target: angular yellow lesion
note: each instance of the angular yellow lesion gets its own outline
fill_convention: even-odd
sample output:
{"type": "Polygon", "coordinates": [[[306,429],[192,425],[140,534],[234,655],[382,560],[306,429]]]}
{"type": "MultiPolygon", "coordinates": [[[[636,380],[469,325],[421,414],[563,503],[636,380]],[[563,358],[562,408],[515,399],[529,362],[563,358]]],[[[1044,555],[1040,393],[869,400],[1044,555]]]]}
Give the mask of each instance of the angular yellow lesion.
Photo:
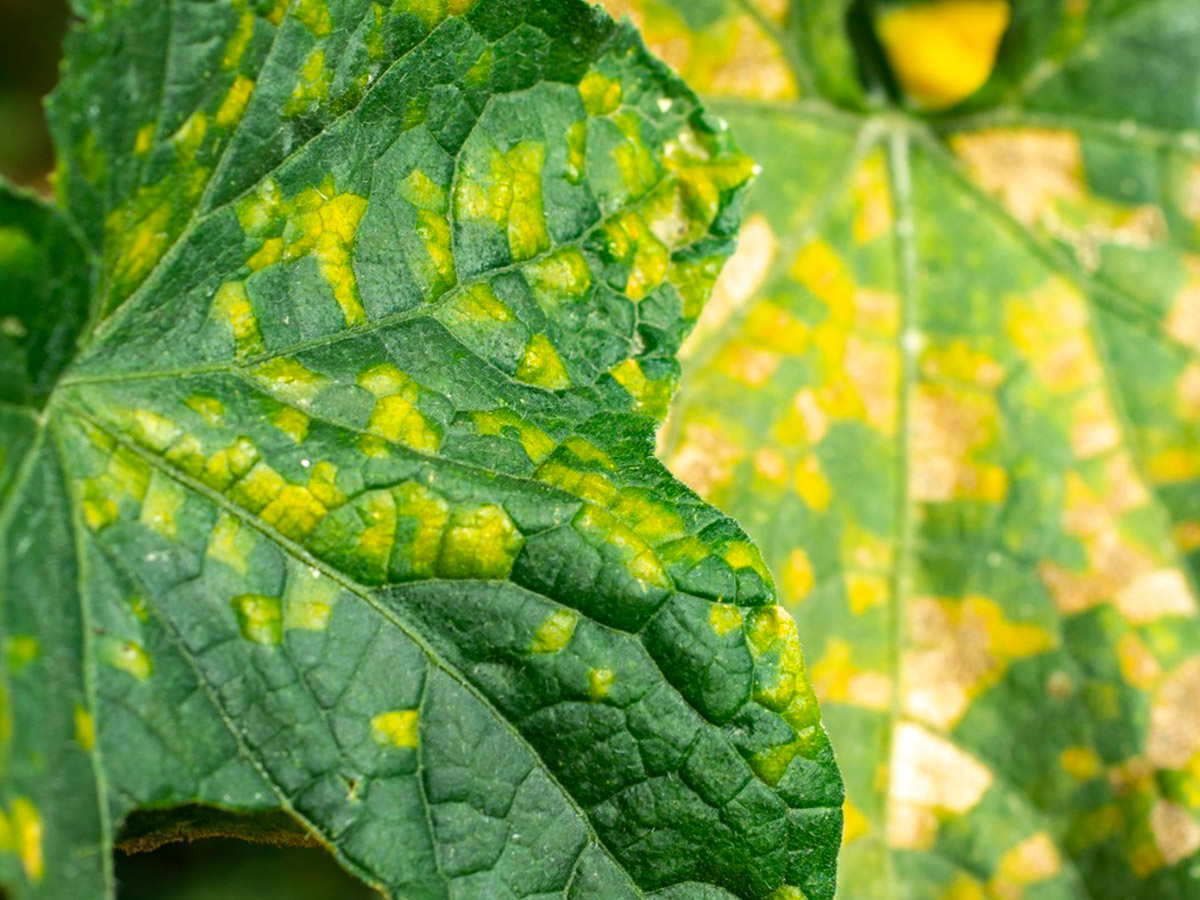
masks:
{"type": "Polygon", "coordinates": [[[669,271],[670,255],[668,248],[650,229],[645,219],[636,212],[626,211],[614,217],[605,224],[603,230],[610,255],[627,263],[631,267],[624,292],[632,302],[639,302],[664,282],[669,271]]]}
{"type": "Polygon", "coordinates": [[[280,474],[265,462],[257,461],[246,474],[234,482],[227,490],[227,496],[238,505],[256,514],[260,513],[284,493],[285,488],[291,487],[280,474]]]}
{"type": "Polygon", "coordinates": [[[562,307],[564,301],[576,301],[586,296],[592,285],[592,276],[590,268],[582,253],[574,247],[566,247],[523,267],[522,272],[543,310],[550,314],[562,307]]]}
{"type": "Polygon", "coordinates": [[[579,622],[579,615],[572,610],[560,609],[553,613],[544,620],[535,633],[530,648],[531,653],[541,655],[560,653],[569,643],[579,622]]]}
{"type": "Polygon", "coordinates": [[[718,636],[724,637],[741,629],[743,624],[743,617],[740,609],[730,604],[716,603],[711,608],[709,618],[710,626],[718,636]]]}
{"type": "Polygon", "coordinates": [[[794,489],[809,509],[819,512],[823,512],[829,509],[833,496],[832,488],[825,475],[819,458],[816,453],[808,453],[798,462],[794,474],[794,489]]]}
{"type": "Polygon", "coordinates": [[[223,403],[216,397],[205,394],[195,394],[188,397],[185,401],[185,405],[199,415],[208,425],[216,427],[222,424],[225,412],[223,403]]]}
{"type": "Polygon", "coordinates": [[[334,605],[340,592],[340,587],[332,578],[314,569],[301,569],[289,574],[282,600],[282,623],[285,630],[324,631],[328,626],[334,605]]]}
{"type": "Polygon", "coordinates": [[[277,357],[254,368],[250,374],[256,382],[274,396],[291,405],[308,406],[312,403],[329,382],[328,378],[309,369],[293,358],[277,357]]]}
{"type": "Polygon", "coordinates": [[[395,749],[415,749],[419,742],[419,710],[411,709],[409,710],[394,710],[378,714],[371,719],[370,726],[373,740],[380,746],[395,749]]]}
{"type": "Polygon", "coordinates": [[[156,471],[152,476],[143,500],[139,521],[146,526],[168,540],[175,540],[178,536],[178,517],[186,502],[186,494],[182,486],[172,479],[156,471]]]}
{"type": "Polygon", "coordinates": [[[232,598],[231,602],[242,637],[251,642],[267,646],[279,645],[282,641],[282,606],[280,598],[254,594],[242,594],[232,598]]]}
{"type": "Polygon", "coordinates": [[[18,854],[27,879],[35,884],[43,880],[45,873],[45,865],[43,844],[45,831],[43,820],[39,811],[32,801],[22,795],[13,800],[11,819],[18,854]]]}
{"type": "Polygon", "coordinates": [[[1067,774],[1079,781],[1088,781],[1099,776],[1103,771],[1103,763],[1099,756],[1093,748],[1080,745],[1076,745],[1066,748],[1059,756],[1060,765],[1067,774]]]}
{"type": "Polygon", "coordinates": [[[471,416],[480,434],[495,436],[501,436],[505,428],[511,428],[516,432],[524,450],[532,462],[539,463],[546,459],[556,448],[554,440],[540,429],[523,419],[513,411],[504,409],[491,411],[472,412],[471,416]]]}
{"type": "Polygon", "coordinates": [[[746,541],[740,540],[734,540],[727,543],[722,553],[723,557],[733,570],[749,569],[758,574],[760,578],[769,583],[771,582],[771,576],[768,568],[759,550],[753,545],[746,541]]]}
{"type": "Polygon", "coordinates": [[[747,627],[750,648],[756,663],[756,673],[752,699],[757,703],[780,714],[784,720],[800,731],[816,724],[819,718],[816,698],[808,676],[795,623],[781,606],[758,607],[748,614],[747,627]]]}
{"type": "Polygon", "coordinates": [[[611,669],[603,668],[594,668],[588,671],[588,691],[590,702],[598,702],[604,699],[609,693],[615,681],[615,674],[611,669]]]}
{"type": "Polygon", "coordinates": [[[611,155],[626,189],[631,197],[642,197],[659,182],[661,175],[660,167],[654,155],[643,139],[643,121],[636,111],[626,110],[615,114],[611,119],[625,139],[612,148],[611,155]]]}
{"type": "Polygon", "coordinates": [[[152,148],[156,130],[156,123],[148,123],[140,128],[137,133],[135,138],[134,151],[136,155],[146,155],[152,148]]]}
{"type": "Polygon", "coordinates": [[[214,118],[215,124],[219,127],[225,129],[231,128],[240,122],[254,90],[255,82],[246,76],[238,75],[235,79],[214,118]]]}
{"type": "Polygon", "coordinates": [[[257,448],[246,438],[238,438],[233,444],[216,452],[204,462],[202,471],[197,475],[204,483],[218,491],[225,492],[233,483],[251,470],[260,458],[257,448]]]}
{"type": "Polygon", "coordinates": [[[447,18],[453,16],[460,16],[470,11],[479,0],[393,0],[393,13],[408,13],[416,16],[427,30],[431,30],[447,18]]]}
{"type": "Polygon", "coordinates": [[[298,195],[291,203],[293,212],[285,236],[287,243],[283,259],[291,260],[310,255],[317,260],[321,274],[333,289],[335,299],[342,310],[347,326],[365,324],[367,317],[359,296],[357,281],[351,264],[352,249],[359,224],[367,208],[367,198],[348,193],[336,193],[330,178],[321,188],[310,188],[298,195]]]}
{"type": "Polygon", "coordinates": [[[584,76],[579,85],[579,91],[585,110],[589,116],[603,116],[614,112],[620,107],[623,96],[623,90],[619,80],[608,77],[596,69],[591,69],[584,76]]]}
{"type": "Polygon", "coordinates": [[[565,390],[571,383],[565,365],[553,344],[545,334],[536,334],[531,337],[519,362],[515,374],[516,379],[524,383],[550,391],[565,390]]]}
{"type": "Polygon", "coordinates": [[[629,576],[646,588],[668,588],[671,583],[661,563],[651,546],[630,528],[608,512],[590,504],[586,504],[573,519],[573,526],[594,545],[604,544],[616,549],[621,562],[629,576]]]}
{"type": "Polygon", "coordinates": [[[439,295],[457,283],[457,274],[453,254],[451,228],[448,216],[449,202],[447,189],[433,180],[423,170],[415,169],[401,182],[400,195],[417,209],[417,233],[422,239],[435,275],[433,295],[439,295]]]}
{"type": "Polygon", "coordinates": [[[78,746],[86,752],[92,751],[95,744],[95,727],[94,718],[90,711],[77,704],[74,709],[75,739],[78,746]]]}
{"type": "Polygon", "coordinates": [[[292,15],[299,21],[316,37],[324,37],[330,34],[333,28],[333,21],[328,6],[327,0],[296,0],[292,7],[292,15]]]}
{"type": "Polygon", "coordinates": [[[256,533],[233,515],[223,512],[219,516],[210,535],[206,550],[207,557],[225,564],[241,575],[246,575],[249,570],[249,558],[257,542],[256,533]]]}
{"type": "Polygon", "coordinates": [[[830,702],[855,706],[878,711],[885,711],[891,708],[893,685],[887,674],[870,670],[856,664],[852,647],[847,641],[833,637],[826,644],[824,655],[812,665],[812,681],[816,692],[822,703],[830,702]]]}
{"type": "Polygon", "coordinates": [[[248,0],[234,0],[233,6],[238,16],[236,25],[227,45],[222,60],[222,68],[227,71],[232,71],[238,68],[253,37],[255,18],[253,11],[249,7],[248,0]]]}
{"type": "Polygon", "coordinates": [[[307,436],[310,420],[306,414],[290,406],[283,406],[272,415],[270,421],[273,426],[287,435],[297,444],[303,443],[307,436]]]}
{"type": "Polygon", "coordinates": [[[244,357],[263,352],[265,347],[255,311],[246,290],[245,283],[240,280],[223,284],[214,295],[212,310],[215,318],[227,324],[234,340],[236,356],[244,357]]]}
{"type": "Polygon", "coordinates": [[[393,365],[385,363],[363,370],[358,379],[359,384],[377,398],[368,420],[367,431],[390,442],[401,444],[419,452],[432,453],[440,447],[441,436],[428,422],[419,409],[420,389],[416,382],[393,365]]]}
{"type": "Polygon", "coordinates": [[[682,518],[666,504],[654,498],[648,490],[640,488],[623,488],[608,511],[632,528],[634,532],[653,546],[658,546],[685,536],[686,528],[682,518]]]}
{"type": "Polygon", "coordinates": [[[609,374],[624,388],[634,401],[635,410],[659,420],[665,418],[676,383],[674,378],[652,379],[646,376],[639,362],[633,359],[628,359],[608,370],[609,374]]]}
{"type": "Polygon", "coordinates": [[[302,542],[316,529],[328,513],[328,509],[306,488],[286,483],[279,492],[259,513],[261,521],[289,539],[302,542]]]}
{"type": "Polygon", "coordinates": [[[145,681],[153,672],[153,663],[146,651],[137,643],[131,640],[124,640],[111,635],[106,635],[96,641],[96,659],[103,665],[127,673],[139,681],[145,681]]]}
{"type": "Polygon", "coordinates": [[[544,144],[536,141],[522,141],[505,153],[492,149],[488,172],[469,167],[463,172],[455,192],[454,203],[456,217],[462,222],[490,222],[505,232],[513,261],[523,261],[549,250],[551,245],[543,207],[542,176],[546,153],[544,144]]]}
{"type": "Polygon", "coordinates": [[[619,490],[608,477],[600,473],[580,471],[561,462],[555,457],[540,465],[535,474],[537,480],[562,490],[572,495],[604,507],[608,506],[616,500],[619,490]]]}
{"type": "Polygon", "coordinates": [[[439,576],[449,578],[466,578],[488,580],[504,580],[509,577],[514,563],[524,544],[524,538],[506,512],[496,504],[485,504],[477,507],[453,510],[443,538],[437,569],[439,576]]]}
{"type": "Polygon", "coordinates": [[[815,572],[809,555],[803,547],[796,547],[790,551],[782,570],[781,577],[785,593],[785,602],[792,604],[797,604],[805,600],[815,585],[815,572]]]}
{"type": "Polygon", "coordinates": [[[894,73],[905,92],[922,106],[932,109],[946,108],[971,95],[985,83],[991,74],[1001,39],[1009,23],[1011,11],[1008,0],[934,0],[930,2],[886,7],[876,20],[876,30],[894,73]]]}
{"type": "Polygon", "coordinates": [[[567,130],[565,135],[567,150],[566,177],[569,183],[577,185],[583,182],[586,166],[588,127],[586,121],[579,121],[572,124],[567,130]]]}
{"type": "Polygon", "coordinates": [[[394,490],[395,516],[408,522],[409,538],[403,552],[410,571],[417,578],[432,578],[438,574],[438,563],[446,530],[450,522],[451,506],[445,498],[423,485],[413,482],[407,482],[394,490]]]}
{"type": "Polygon", "coordinates": [[[104,472],[94,477],[83,479],[81,486],[82,509],[86,526],[93,531],[100,531],[117,521],[119,514],[118,500],[126,498],[140,504],[146,493],[151,479],[151,470],[148,464],[126,448],[119,447],[112,450],[104,472]]]}

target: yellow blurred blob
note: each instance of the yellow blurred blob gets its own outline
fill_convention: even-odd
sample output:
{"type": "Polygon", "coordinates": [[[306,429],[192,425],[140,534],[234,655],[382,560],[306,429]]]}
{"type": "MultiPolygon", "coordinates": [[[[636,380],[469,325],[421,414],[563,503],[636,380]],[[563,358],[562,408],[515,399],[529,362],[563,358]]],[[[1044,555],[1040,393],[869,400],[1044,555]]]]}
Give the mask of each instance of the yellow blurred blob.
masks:
{"type": "Polygon", "coordinates": [[[890,8],[877,17],[877,30],[890,64],[902,89],[921,106],[930,109],[946,108],[968,97],[986,82],[993,69],[1000,41],[1009,22],[1011,12],[1008,0],[935,0],[915,5],[890,8]]]}

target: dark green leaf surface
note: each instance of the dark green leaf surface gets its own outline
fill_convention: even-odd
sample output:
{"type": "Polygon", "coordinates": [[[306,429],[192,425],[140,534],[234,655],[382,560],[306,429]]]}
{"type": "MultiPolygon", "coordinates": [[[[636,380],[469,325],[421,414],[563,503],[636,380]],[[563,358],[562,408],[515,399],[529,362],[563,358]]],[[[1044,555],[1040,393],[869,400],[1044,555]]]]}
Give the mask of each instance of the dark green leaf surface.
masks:
{"type": "MultiPolygon", "coordinates": [[[[847,824],[838,895],[850,900],[1056,900],[1200,897],[1200,641],[1196,581],[1200,573],[1200,125],[1200,8],[1194,2],[1017,3],[991,83],[962,107],[927,118],[900,105],[859,113],[835,91],[779,103],[769,69],[744,71],[745,91],[717,106],[765,172],[751,193],[742,243],[686,355],[684,387],[662,446],[673,470],[740,521],[758,542],[797,621],[847,785],[847,824]]],[[[824,27],[798,3],[759,3],[762,41],[824,27]]],[[[946,31],[952,5],[995,21],[995,2],[933,5],[917,34],[946,31]]],[[[963,78],[962,68],[943,72],[947,89],[963,78]]],[[[668,3],[645,0],[647,20],[668,3]]]]}
{"type": "Polygon", "coordinates": [[[111,888],[110,845],[131,813],[198,807],[265,817],[285,812],[361,879],[398,898],[818,899],[831,897],[843,795],[791,621],[779,608],[762,558],[736,526],[673,479],[653,457],[653,437],[679,376],[675,357],[730,250],[751,165],[683,84],[645,53],[635,33],[580,2],[293,0],[79,2],[86,23],[70,35],[62,86],[52,101],[61,214],[15,197],[0,207],[4,278],[15,280],[18,340],[2,359],[13,387],[3,409],[3,633],[7,650],[0,812],[0,882],[14,898],[102,898],[111,888]]]}

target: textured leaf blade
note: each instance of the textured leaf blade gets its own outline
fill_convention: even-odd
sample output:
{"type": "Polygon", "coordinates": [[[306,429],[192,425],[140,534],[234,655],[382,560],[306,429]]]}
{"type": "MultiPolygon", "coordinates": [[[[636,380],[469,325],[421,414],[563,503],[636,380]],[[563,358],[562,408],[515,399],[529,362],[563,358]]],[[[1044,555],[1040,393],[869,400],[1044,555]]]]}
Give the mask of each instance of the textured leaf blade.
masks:
{"type": "MultiPolygon", "coordinates": [[[[990,86],[933,126],[895,112],[854,117],[822,103],[766,104],[753,92],[720,107],[765,171],[749,202],[746,238],[688,352],[684,391],[662,447],[672,470],[738,518],[760,545],[801,628],[849,792],[841,896],[1196,897],[1195,862],[1200,836],[1193,797],[1196,635],[1194,446],[1196,413],[1193,266],[1196,215],[1183,212],[1195,160],[1195,112],[1184,108],[1195,69],[1185,43],[1195,10],[1167,2],[1070,8],[1019,5],[990,86]],[[843,162],[797,166],[824,146],[838,148],[843,162]]],[[[806,27],[795,3],[791,28],[806,27]]]]}
{"type": "MultiPolygon", "coordinates": [[[[215,815],[193,828],[240,827],[259,837],[292,821],[369,884],[403,897],[830,897],[842,790],[791,622],[778,607],[762,558],[736,526],[673,479],[652,456],[653,435],[679,378],[676,355],[730,250],[751,165],[685,86],[646,54],[634,32],[581,3],[180,3],[86,6],[53,107],[61,202],[96,258],[94,323],[38,420],[38,438],[54,448],[68,501],[39,551],[83,596],[60,595],[87,630],[83,669],[103,809],[94,816],[39,799],[48,832],[84,824],[98,831],[91,857],[102,862],[113,830],[152,844],[171,826],[139,814],[182,806],[258,816],[239,827],[215,815]]],[[[14,870],[4,875],[15,896],[54,896],[59,882],[14,870]]],[[[7,573],[5,604],[30,605],[40,573],[7,573]]],[[[103,896],[103,866],[73,894],[103,896]]],[[[27,541],[15,517],[5,536],[27,541]]],[[[37,641],[64,643],[45,626],[37,641]]]]}

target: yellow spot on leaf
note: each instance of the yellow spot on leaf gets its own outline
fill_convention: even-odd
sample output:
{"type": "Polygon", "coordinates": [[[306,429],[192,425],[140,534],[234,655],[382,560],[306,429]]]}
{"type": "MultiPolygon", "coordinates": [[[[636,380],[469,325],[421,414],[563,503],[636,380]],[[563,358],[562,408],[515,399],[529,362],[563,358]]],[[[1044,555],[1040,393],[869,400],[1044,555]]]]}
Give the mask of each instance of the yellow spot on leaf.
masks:
{"type": "Polygon", "coordinates": [[[504,154],[492,150],[490,172],[467,169],[459,181],[454,198],[456,214],[461,222],[492,222],[506,234],[513,261],[523,261],[550,249],[550,239],[547,229],[543,205],[541,177],[545,159],[545,146],[539,142],[523,141],[504,154]]]}
{"type": "Polygon", "coordinates": [[[218,110],[215,117],[216,126],[226,129],[231,128],[240,121],[244,113],[254,88],[254,81],[244,76],[238,75],[218,110]]]}
{"type": "Polygon", "coordinates": [[[515,376],[521,382],[552,391],[565,389],[570,386],[570,380],[563,362],[554,346],[545,334],[536,334],[529,340],[523,356],[518,365],[515,376]]]}
{"type": "Polygon", "coordinates": [[[155,471],[143,500],[139,521],[168,540],[174,540],[178,535],[177,516],[184,506],[186,495],[181,485],[164,475],[155,471]]]}
{"type": "Polygon", "coordinates": [[[525,540],[505,511],[496,504],[486,504],[475,508],[464,510],[457,509],[452,512],[449,524],[444,536],[438,566],[438,575],[448,578],[498,580],[507,579],[525,540]]]}
{"type": "Polygon", "coordinates": [[[1103,770],[1103,764],[1097,753],[1092,748],[1084,746],[1073,746],[1064,750],[1060,757],[1060,763],[1064,771],[1079,781],[1088,781],[1100,775],[1103,770]]]}
{"type": "Polygon", "coordinates": [[[288,630],[321,631],[326,630],[332,614],[332,609],[340,590],[336,582],[316,570],[303,570],[289,575],[282,602],[283,628],[288,630]]]}
{"type": "Polygon", "coordinates": [[[156,128],[155,123],[149,123],[138,130],[135,140],[134,151],[136,155],[145,155],[152,149],[156,128]]]}
{"type": "Polygon", "coordinates": [[[798,603],[804,600],[815,586],[815,576],[811,561],[806,551],[802,548],[794,548],[789,554],[782,572],[783,585],[786,592],[786,600],[790,603],[798,603]]]}
{"type": "Polygon", "coordinates": [[[200,416],[208,425],[216,427],[222,423],[224,412],[224,407],[221,401],[213,396],[197,394],[187,398],[185,404],[200,416]]]}
{"type": "Polygon", "coordinates": [[[603,116],[616,111],[620,106],[623,94],[619,80],[609,78],[599,71],[592,68],[581,80],[579,90],[585,109],[590,116],[603,116]]]}
{"type": "Polygon", "coordinates": [[[297,0],[293,8],[293,14],[315,37],[324,37],[331,33],[333,27],[333,23],[326,0],[297,0]]]}
{"type": "Polygon", "coordinates": [[[222,513],[213,529],[206,550],[207,557],[226,564],[241,575],[247,574],[249,570],[249,556],[256,543],[255,533],[247,526],[243,525],[238,518],[227,513],[222,513]]]}
{"type": "Polygon", "coordinates": [[[712,606],[709,617],[710,625],[717,635],[724,637],[740,629],[743,623],[743,618],[739,607],[719,603],[712,606]]]}
{"type": "Polygon", "coordinates": [[[589,697],[592,702],[598,702],[606,697],[615,681],[615,676],[611,669],[591,669],[588,674],[588,685],[589,697]]]}
{"type": "Polygon", "coordinates": [[[419,738],[419,714],[417,710],[396,710],[378,714],[370,720],[372,739],[381,746],[397,749],[413,749],[417,747],[419,738]]]}
{"type": "Polygon", "coordinates": [[[95,743],[95,726],[92,714],[81,706],[76,705],[74,710],[75,736],[76,743],[85,751],[91,751],[95,743]]]}
{"type": "Polygon", "coordinates": [[[142,647],[133,641],[125,641],[113,636],[105,636],[97,642],[96,652],[98,660],[106,666],[125,672],[140,681],[144,681],[152,674],[153,666],[150,658],[142,647]]]}
{"type": "Polygon", "coordinates": [[[893,70],[902,88],[920,105],[933,109],[947,108],[972,94],[986,82],[991,73],[1001,38],[1008,25],[1011,12],[1008,0],[935,0],[928,2],[887,8],[877,19],[877,31],[893,70]]]}
{"type": "Polygon", "coordinates": [[[564,301],[580,300],[586,295],[592,284],[591,270],[581,252],[575,248],[569,246],[524,267],[523,273],[543,310],[549,314],[561,307],[564,301]]]}
{"type": "Polygon", "coordinates": [[[213,315],[227,323],[233,336],[237,355],[242,357],[262,352],[264,345],[255,312],[247,294],[244,282],[228,282],[219,288],[214,298],[213,305],[213,315]]]}
{"type": "Polygon", "coordinates": [[[291,203],[292,215],[289,222],[284,260],[291,260],[310,255],[317,261],[321,274],[333,289],[334,297],[342,311],[347,325],[359,325],[366,322],[366,313],[360,300],[357,282],[351,263],[351,251],[359,224],[367,208],[367,199],[353,194],[336,192],[330,179],[320,188],[310,188],[298,195],[291,203]]]}
{"type": "Polygon", "coordinates": [[[289,407],[282,407],[271,416],[271,424],[288,436],[299,445],[306,439],[310,421],[309,417],[295,408],[289,407]]]}
{"type": "Polygon", "coordinates": [[[253,594],[243,594],[232,598],[231,605],[235,613],[242,637],[257,644],[271,646],[280,644],[282,640],[282,610],[280,598],[253,594]]]}
{"type": "Polygon", "coordinates": [[[633,359],[628,359],[609,370],[609,374],[622,386],[635,402],[635,410],[658,419],[665,418],[675,386],[674,378],[653,379],[647,378],[639,362],[633,359]]]}
{"type": "Polygon", "coordinates": [[[852,646],[844,640],[833,638],[827,642],[824,656],[812,666],[812,680],[816,691],[822,702],[832,702],[851,705],[878,711],[886,711],[891,707],[892,683],[888,676],[882,673],[870,671],[855,664],[852,646]]]}
{"type": "Polygon", "coordinates": [[[515,413],[509,410],[498,410],[486,412],[475,412],[471,415],[480,434],[500,436],[507,427],[515,430],[526,453],[533,462],[540,463],[555,450],[556,446],[552,438],[536,427],[528,423],[515,413]]]}
{"type": "Polygon", "coordinates": [[[44,827],[40,813],[30,799],[18,795],[13,802],[12,811],[12,826],[15,834],[19,856],[27,878],[34,883],[40,882],[44,876],[44,862],[43,847],[44,827]]]}
{"type": "Polygon", "coordinates": [[[567,646],[574,632],[579,620],[578,614],[570,610],[558,610],[550,615],[538,628],[533,639],[530,652],[536,654],[552,654],[560,652],[567,646]]]}
{"type": "Polygon", "coordinates": [[[325,386],[327,379],[323,376],[308,369],[297,361],[291,358],[277,357],[255,368],[252,373],[255,380],[275,396],[288,403],[303,406],[309,405],[325,386]]]}
{"type": "Polygon", "coordinates": [[[366,370],[359,375],[358,383],[377,398],[367,424],[368,431],[393,443],[399,443],[421,452],[432,452],[437,450],[441,442],[440,436],[426,420],[419,408],[420,389],[416,382],[391,364],[382,364],[366,370]]]}

